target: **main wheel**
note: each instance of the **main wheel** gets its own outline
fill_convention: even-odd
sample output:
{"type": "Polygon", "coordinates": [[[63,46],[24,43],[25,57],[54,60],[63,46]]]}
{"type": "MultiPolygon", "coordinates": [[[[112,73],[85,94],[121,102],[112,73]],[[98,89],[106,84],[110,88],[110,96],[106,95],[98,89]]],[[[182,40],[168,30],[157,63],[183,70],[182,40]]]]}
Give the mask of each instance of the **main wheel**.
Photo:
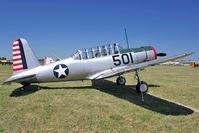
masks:
{"type": "Polygon", "coordinates": [[[146,82],[145,81],[141,81],[141,83],[139,82],[136,86],[136,91],[139,93],[143,92],[141,93],[146,93],[148,90],[148,86],[146,82]]]}
{"type": "Polygon", "coordinates": [[[119,76],[116,81],[117,85],[125,85],[126,81],[126,79],[124,77],[120,76],[119,76]]]}

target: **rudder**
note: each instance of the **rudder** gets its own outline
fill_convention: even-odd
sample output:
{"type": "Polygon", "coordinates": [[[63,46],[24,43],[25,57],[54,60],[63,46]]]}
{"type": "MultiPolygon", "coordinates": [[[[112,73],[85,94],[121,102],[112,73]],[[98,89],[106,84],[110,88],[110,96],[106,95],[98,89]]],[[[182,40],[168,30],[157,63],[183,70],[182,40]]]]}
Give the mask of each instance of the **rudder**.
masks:
{"type": "Polygon", "coordinates": [[[30,47],[25,39],[21,38],[16,40],[15,40],[13,44],[13,72],[14,72],[13,74],[23,71],[23,70],[35,68],[35,67],[40,66],[40,64],[38,60],[30,47]]]}

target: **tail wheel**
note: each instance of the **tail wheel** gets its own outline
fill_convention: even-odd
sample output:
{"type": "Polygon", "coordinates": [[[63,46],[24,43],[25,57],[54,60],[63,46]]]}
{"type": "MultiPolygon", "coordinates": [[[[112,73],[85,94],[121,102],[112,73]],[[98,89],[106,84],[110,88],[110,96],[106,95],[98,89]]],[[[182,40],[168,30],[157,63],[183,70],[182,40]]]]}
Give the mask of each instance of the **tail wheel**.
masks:
{"type": "Polygon", "coordinates": [[[22,82],[21,84],[24,86],[29,86],[30,84],[31,83],[26,83],[22,82]]]}
{"type": "Polygon", "coordinates": [[[124,77],[120,76],[119,76],[116,81],[117,85],[125,85],[126,81],[126,79],[124,77]]]}
{"type": "Polygon", "coordinates": [[[139,93],[143,92],[141,93],[146,93],[148,90],[148,86],[146,82],[144,81],[139,82],[136,86],[136,91],[139,93]]]}

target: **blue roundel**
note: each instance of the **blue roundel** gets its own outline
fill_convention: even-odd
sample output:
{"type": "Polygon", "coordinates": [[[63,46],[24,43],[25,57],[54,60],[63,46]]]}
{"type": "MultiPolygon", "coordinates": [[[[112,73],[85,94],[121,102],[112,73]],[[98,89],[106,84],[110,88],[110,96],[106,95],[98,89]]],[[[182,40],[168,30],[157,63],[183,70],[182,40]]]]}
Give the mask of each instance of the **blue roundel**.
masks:
{"type": "Polygon", "coordinates": [[[58,64],[60,65],[56,65],[53,70],[54,75],[57,79],[58,78],[62,79],[68,76],[69,72],[69,71],[68,67],[64,64],[58,64]]]}

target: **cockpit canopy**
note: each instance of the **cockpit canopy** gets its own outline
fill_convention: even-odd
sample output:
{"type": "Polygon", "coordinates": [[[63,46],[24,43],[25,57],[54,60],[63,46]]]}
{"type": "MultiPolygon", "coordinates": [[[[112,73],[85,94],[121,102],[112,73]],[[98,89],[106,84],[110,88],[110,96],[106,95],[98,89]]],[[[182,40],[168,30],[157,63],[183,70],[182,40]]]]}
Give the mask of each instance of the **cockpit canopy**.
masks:
{"type": "Polygon", "coordinates": [[[97,58],[106,56],[119,53],[119,51],[120,53],[119,48],[121,48],[116,42],[113,46],[112,44],[107,45],[99,46],[95,48],[86,49],[82,50],[78,50],[73,56],[73,58],[77,60],[88,59],[97,58]]]}

